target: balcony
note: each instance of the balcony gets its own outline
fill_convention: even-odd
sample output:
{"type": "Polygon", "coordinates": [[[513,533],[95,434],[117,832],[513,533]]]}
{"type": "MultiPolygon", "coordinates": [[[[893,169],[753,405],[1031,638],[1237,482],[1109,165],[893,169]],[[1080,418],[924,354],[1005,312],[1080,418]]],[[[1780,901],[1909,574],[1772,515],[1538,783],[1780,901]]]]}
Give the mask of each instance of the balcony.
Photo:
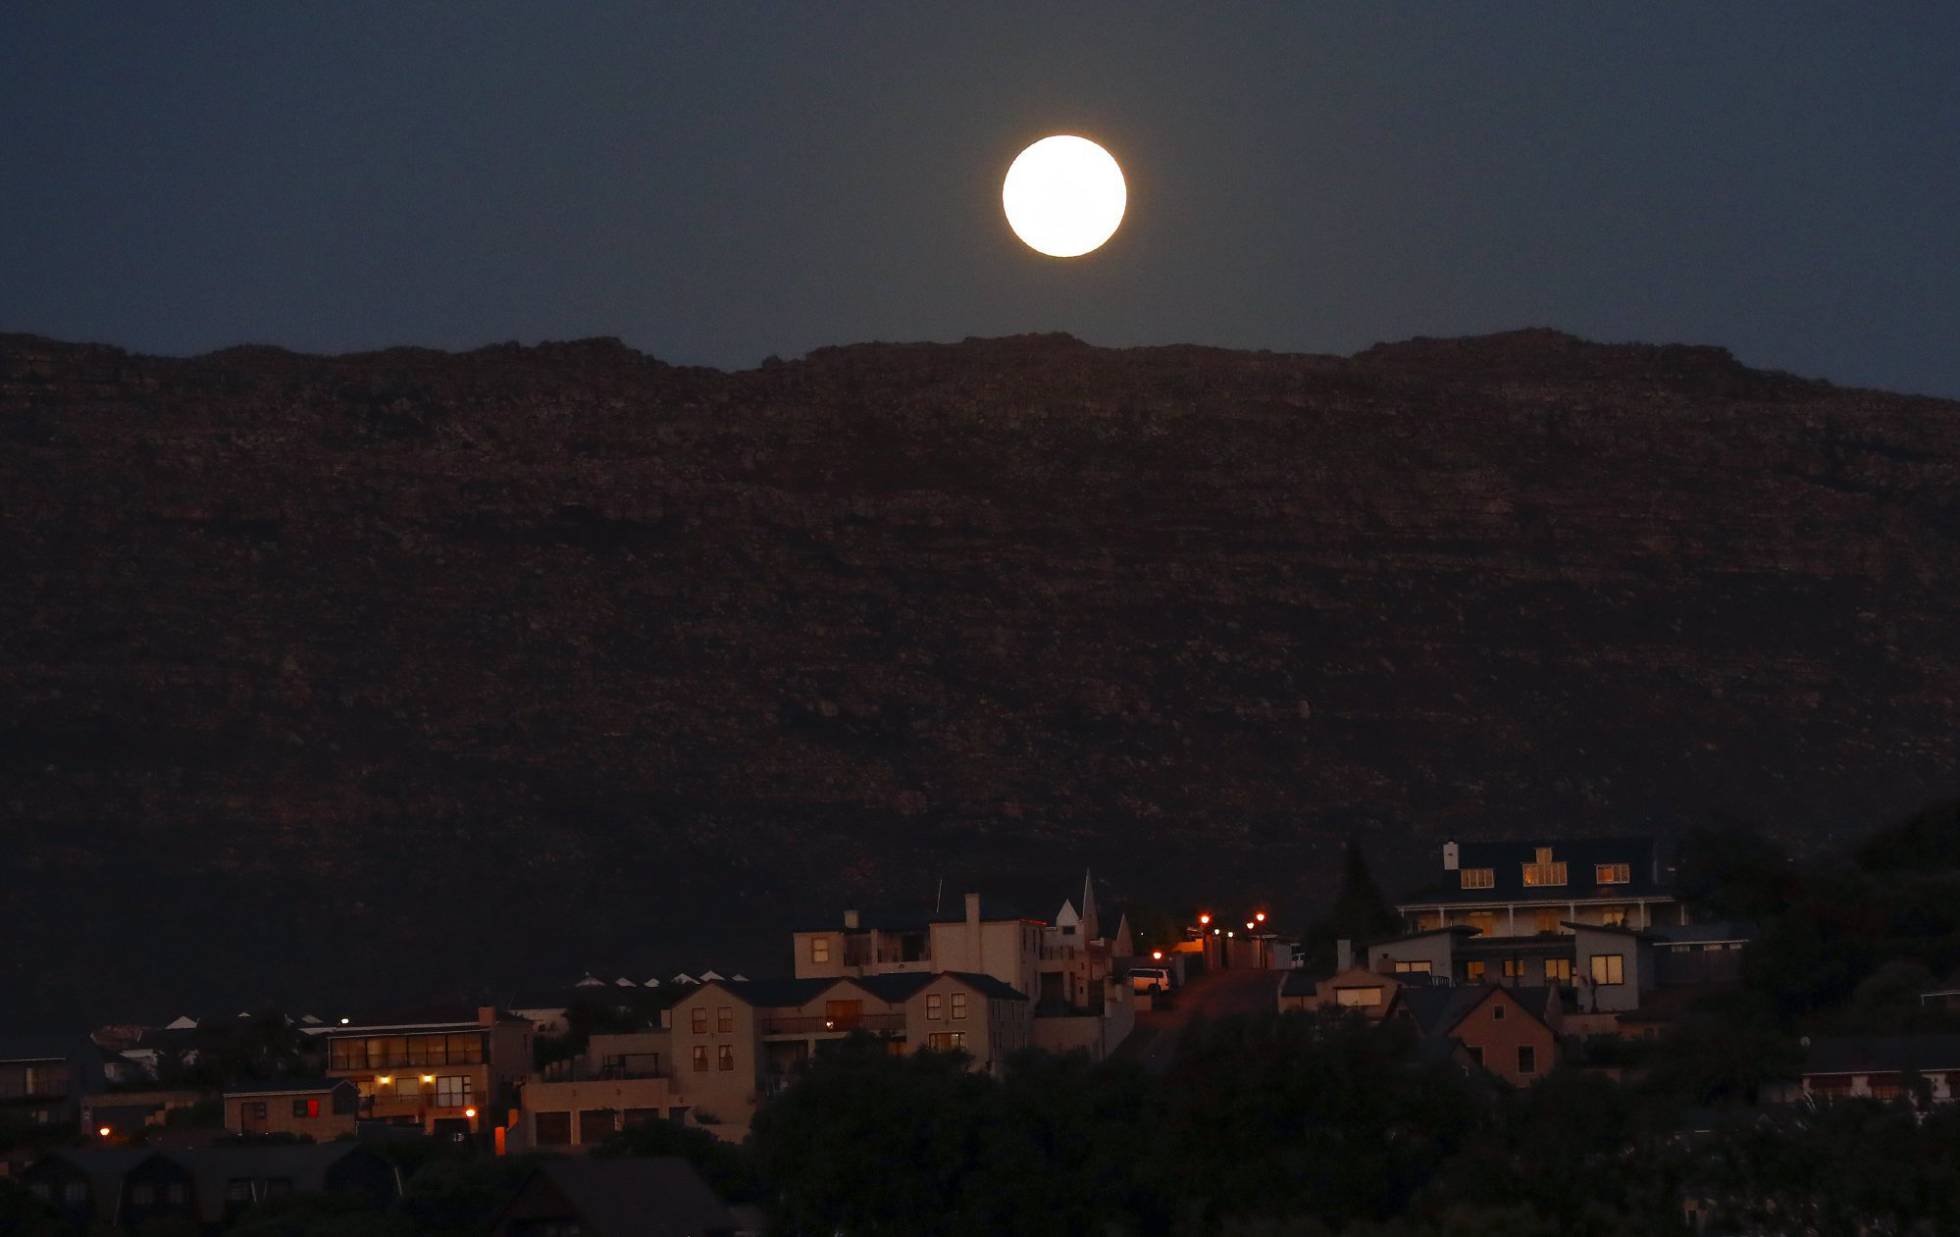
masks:
{"type": "Polygon", "coordinates": [[[856,1031],[886,1034],[905,1031],[905,1019],[903,1013],[893,1014],[871,1014],[848,1017],[829,1018],[819,1015],[802,1015],[765,1017],[760,1020],[761,1034],[767,1035],[847,1034],[856,1031]]]}

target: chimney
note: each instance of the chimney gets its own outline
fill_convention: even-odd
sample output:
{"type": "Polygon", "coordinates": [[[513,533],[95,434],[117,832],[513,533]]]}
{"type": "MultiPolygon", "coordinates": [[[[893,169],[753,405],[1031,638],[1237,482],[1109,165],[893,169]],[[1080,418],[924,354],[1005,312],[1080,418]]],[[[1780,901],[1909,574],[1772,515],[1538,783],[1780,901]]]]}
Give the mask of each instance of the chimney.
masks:
{"type": "Polygon", "coordinates": [[[858,909],[846,909],[843,914],[843,920],[844,928],[849,931],[857,931],[860,926],[860,917],[858,909]]]}
{"type": "Polygon", "coordinates": [[[1459,870],[1459,848],[1456,840],[1452,839],[1445,842],[1443,849],[1443,869],[1447,872],[1453,872],[1459,870]]]}
{"type": "Polygon", "coordinates": [[[1336,973],[1343,973],[1353,968],[1354,962],[1353,942],[1349,939],[1343,938],[1336,941],[1336,973]]]}
{"type": "Polygon", "coordinates": [[[981,895],[977,892],[967,892],[965,896],[965,907],[968,947],[967,967],[976,972],[984,971],[982,960],[981,931],[981,895]]]}

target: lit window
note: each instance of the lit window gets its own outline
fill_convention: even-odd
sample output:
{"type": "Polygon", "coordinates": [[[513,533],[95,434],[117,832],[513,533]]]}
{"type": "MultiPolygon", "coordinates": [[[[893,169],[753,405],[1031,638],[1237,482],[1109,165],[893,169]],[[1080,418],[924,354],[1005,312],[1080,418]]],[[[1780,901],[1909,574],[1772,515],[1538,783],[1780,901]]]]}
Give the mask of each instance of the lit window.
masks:
{"type": "Polygon", "coordinates": [[[733,1045],[720,1045],[718,1051],[718,1067],[720,1071],[733,1071],[735,1067],[735,1057],[733,1045]]]}
{"type": "Polygon", "coordinates": [[[1480,982],[1484,979],[1486,972],[1486,963],[1481,960],[1470,960],[1465,963],[1465,978],[1467,982],[1480,982]]]}
{"type": "Polygon", "coordinates": [[[819,936],[810,938],[810,960],[814,963],[828,963],[831,957],[830,948],[830,940],[826,937],[819,936]]]}
{"type": "Polygon", "coordinates": [[[1560,913],[1555,909],[1541,909],[1536,912],[1535,923],[1536,931],[1540,934],[1552,934],[1560,931],[1560,913]]]}
{"type": "Polygon", "coordinates": [[[951,1051],[963,1049],[964,1036],[963,1032],[955,1031],[951,1032],[936,1032],[928,1035],[928,1046],[931,1051],[951,1051]]]}
{"type": "Polygon", "coordinates": [[[1630,884],[1630,865],[1625,863],[1596,865],[1596,884],[1630,884]]]}
{"type": "Polygon", "coordinates": [[[953,993],[950,997],[950,1017],[955,1020],[964,1020],[967,1016],[967,996],[963,993],[953,993]]]}
{"type": "Polygon", "coordinates": [[[1594,985],[1620,985],[1624,983],[1623,967],[1624,963],[1624,956],[1620,954],[1596,954],[1591,959],[1591,977],[1594,985]]]}
{"type": "Polygon", "coordinates": [[[469,1076],[442,1076],[436,1080],[436,1106],[440,1108],[460,1108],[470,1106],[472,1099],[473,1082],[469,1076]]]}
{"type": "Polygon", "coordinates": [[[1547,983],[1557,983],[1570,984],[1572,980],[1573,964],[1570,958],[1547,958],[1544,962],[1544,977],[1547,983]]]}
{"type": "Polygon", "coordinates": [[[1432,964],[1430,960],[1421,960],[1395,960],[1394,965],[1394,974],[1432,974],[1432,964]]]}
{"type": "Polygon", "coordinates": [[[1522,865],[1523,884],[1528,887],[1563,886],[1567,884],[1567,864],[1563,861],[1554,861],[1550,859],[1551,852],[1549,848],[1538,848],[1536,862],[1522,865]]]}
{"type": "Polygon", "coordinates": [[[1476,928],[1481,935],[1489,936],[1495,933],[1495,912],[1489,911],[1472,911],[1466,916],[1469,926],[1476,928]]]}
{"type": "Polygon", "coordinates": [[[707,1046],[703,1045],[695,1045],[692,1050],[693,1069],[698,1072],[705,1072],[708,1068],[707,1046]]]}
{"type": "Polygon", "coordinates": [[[1524,963],[1523,959],[1512,957],[1502,959],[1501,970],[1503,977],[1515,979],[1524,977],[1524,963]]]}
{"type": "Polygon", "coordinates": [[[1625,926],[1628,916],[1627,907],[1609,907],[1601,911],[1601,923],[1605,926],[1625,926]]]}
{"type": "Polygon", "coordinates": [[[1494,868],[1466,868],[1460,870],[1460,888],[1468,890],[1477,889],[1489,889],[1494,887],[1494,868]]]}
{"type": "Polygon", "coordinates": [[[928,994],[926,1001],[926,1016],[928,1020],[938,1020],[942,1018],[942,997],[938,994],[928,994]]]}
{"type": "Polygon", "coordinates": [[[1379,1006],[1382,1001],[1382,989],[1378,987],[1346,987],[1336,989],[1336,1005],[1343,1007],[1368,1007],[1379,1006]]]}

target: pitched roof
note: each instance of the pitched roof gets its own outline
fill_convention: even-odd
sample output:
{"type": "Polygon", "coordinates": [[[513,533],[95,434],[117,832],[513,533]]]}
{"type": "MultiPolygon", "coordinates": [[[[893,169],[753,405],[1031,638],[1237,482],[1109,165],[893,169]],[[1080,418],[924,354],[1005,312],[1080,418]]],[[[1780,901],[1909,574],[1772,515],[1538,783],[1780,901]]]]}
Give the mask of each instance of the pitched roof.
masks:
{"type": "Polygon", "coordinates": [[[1537,1021],[1545,1022],[1549,1013],[1548,1003],[1556,998],[1556,989],[1549,987],[1506,987],[1489,984],[1466,984],[1452,987],[1404,988],[1397,994],[1397,1006],[1407,1009],[1423,1036],[1448,1035],[1478,1007],[1499,993],[1503,993],[1537,1021]]]}
{"type": "Polygon", "coordinates": [[[1659,881],[1654,878],[1659,845],[1653,837],[1565,838],[1463,843],[1459,845],[1458,872],[1441,871],[1444,888],[1406,897],[1400,905],[1409,906],[1505,901],[1517,903],[1668,896],[1673,892],[1670,873],[1662,866],[1659,881]],[[1523,867],[1535,861],[1537,849],[1550,848],[1553,861],[1567,864],[1568,884],[1554,887],[1523,885],[1523,867]],[[1596,880],[1597,865],[1627,863],[1630,880],[1624,884],[1599,885],[1596,880]],[[1490,887],[1471,889],[1459,888],[1461,869],[1491,869],[1493,881],[1490,887]]]}
{"type": "MultiPolygon", "coordinates": [[[[687,1161],[678,1157],[644,1157],[610,1158],[583,1157],[552,1160],[537,1171],[577,1213],[583,1230],[595,1237],[699,1237],[703,1234],[734,1231],[738,1222],[687,1161]]],[[[520,1200],[533,1189],[529,1185],[518,1194],[520,1200]]]]}
{"type": "Polygon", "coordinates": [[[1283,997],[1311,997],[1317,993],[1318,982],[1328,977],[1309,974],[1301,970],[1292,970],[1284,973],[1278,994],[1283,997]]]}
{"type": "Polygon", "coordinates": [[[325,1190],[327,1172],[349,1156],[380,1157],[359,1143],[345,1141],[326,1143],[295,1143],[248,1145],[213,1145],[171,1152],[167,1157],[189,1169],[195,1179],[198,1207],[208,1223],[223,1219],[226,1183],[235,1178],[290,1179],[296,1192],[315,1193],[325,1190]]]}
{"type": "Polygon", "coordinates": [[[1759,928],[1753,921],[1734,920],[1678,925],[1656,925],[1647,930],[1653,935],[1671,943],[1695,943],[1753,941],[1759,936],[1759,928]]]}
{"type": "Polygon", "coordinates": [[[1801,1073],[1806,1075],[1960,1070],[1960,1034],[1905,1034],[1877,1036],[1817,1037],[1809,1044],[1801,1073]]]}
{"type": "Polygon", "coordinates": [[[1026,994],[994,976],[978,973],[949,971],[940,973],[956,979],[989,998],[1005,1000],[1027,1000],[1026,994]]]}

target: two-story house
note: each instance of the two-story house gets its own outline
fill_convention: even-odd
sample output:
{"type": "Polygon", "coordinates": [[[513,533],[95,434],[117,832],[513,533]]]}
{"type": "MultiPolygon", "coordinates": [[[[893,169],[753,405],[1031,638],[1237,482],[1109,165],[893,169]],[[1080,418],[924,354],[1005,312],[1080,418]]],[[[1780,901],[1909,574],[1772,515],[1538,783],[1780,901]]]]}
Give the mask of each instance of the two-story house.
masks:
{"type": "Polygon", "coordinates": [[[1447,842],[1442,849],[1442,881],[1396,906],[1414,931],[1470,926],[1486,939],[1560,934],[1567,922],[1644,929],[1688,920],[1673,891],[1672,870],[1664,864],[1659,844],[1652,838],[1574,839],[1467,843],[1447,842]]]}
{"type": "Polygon", "coordinates": [[[1514,1086],[1528,1086],[1542,1079],[1558,1062],[1561,1007],[1552,989],[1505,988],[1495,985],[1480,984],[1460,987],[1403,987],[1396,992],[1389,1018],[1405,1020],[1426,1040],[1445,1042],[1459,1049],[1471,1062],[1514,1086]]]}
{"type": "Polygon", "coordinates": [[[419,1127],[429,1133],[474,1133],[501,1124],[501,1116],[515,1101],[517,1086],[532,1070],[532,1025],[524,1019],[488,1006],[471,1009],[441,1008],[358,1020],[347,1018],[304,1032],[323,1042],[327,1077],[353,1081],[357,1091],[360,1118],[388,1124],[419,1127]]]}

